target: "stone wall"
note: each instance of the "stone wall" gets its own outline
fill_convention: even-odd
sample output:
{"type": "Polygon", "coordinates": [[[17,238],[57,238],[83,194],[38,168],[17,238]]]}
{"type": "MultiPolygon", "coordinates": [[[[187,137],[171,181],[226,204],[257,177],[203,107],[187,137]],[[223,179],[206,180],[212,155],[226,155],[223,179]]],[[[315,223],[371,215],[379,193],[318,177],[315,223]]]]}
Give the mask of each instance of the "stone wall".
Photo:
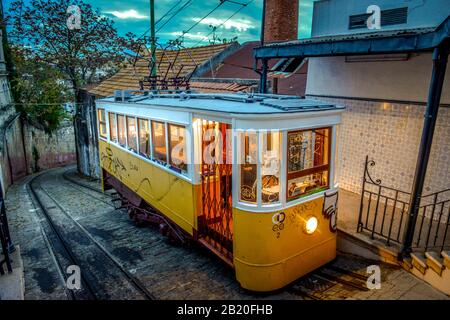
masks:
{"type": "Polygon", "coordinates": [[[0,180],[2,187],[4,193],[10,185],[28,174],[47,169],[64,165],[75,162],[75,149],[73,125],[70,121],[63,123],[57,131],[50,135],[43,131],[31,125],[23,123],[12,105],[0,107],[0,180]]]}
{"type": "MultiPolygon", "coordinates": [[[[422,130],[425,106],[406,104],[377,102],[366,100],[338,99],[333,98],[318,98],[322,101],[327,101],[346,106],[339,131],[338,144],[339,154],[338,171],[340,187],[360,194],[364,167],[366,154],[377,163],[371,170],[373,179],[381,179],[384,185],[410,192],[413,182],[422,130]]],[[[426,194],[450,188],[450,107],[441,107],[439,111],[424,189],[426,194]]]]}
{"type": "Polygon", "coordinates": [[[61,124],[59,129],[52,134],[48,134],[41,130],[31,125],[25,125],[24,127],[26,150],[27,150],[28,168],[29,172],[35,172],[76,162],[73,124],[71,121],[66,121],[61,124]]]}
{"type": "Polygon", "coordinates": [[[11,161],[10,162],[7,144],[7,137],[10,131],[9,127],[13,125],[17,121],[17,117],[14,108],[10,105],[4,105],[0,107],[0,181],[3,193],[5,192],[7,188],[12,182],[12,169],[10,165],[11,161]]]}

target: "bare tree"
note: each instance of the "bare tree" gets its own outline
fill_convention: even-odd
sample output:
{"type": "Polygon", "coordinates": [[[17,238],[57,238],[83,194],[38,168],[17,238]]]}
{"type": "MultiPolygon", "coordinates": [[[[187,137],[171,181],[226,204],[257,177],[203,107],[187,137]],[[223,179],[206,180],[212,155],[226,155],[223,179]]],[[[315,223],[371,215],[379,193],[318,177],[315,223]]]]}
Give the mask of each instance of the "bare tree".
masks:
{"type": "Polygon", "coordinates": [[[79,102],[79,92],[82,87],[87,84],[95,83],[100,71],[114,73],[124,60],[123,51],[130,40],[118,36],[112,20],[100,14],[99,10],[80,0],[32,0],[26,5],[23,0],[16,0],[11,5],[9,16],[12,25],[11,34],[14,43],[29,47],[36,60],[52,65],[60,71],[70,83],[77,101],[79,102]]]}

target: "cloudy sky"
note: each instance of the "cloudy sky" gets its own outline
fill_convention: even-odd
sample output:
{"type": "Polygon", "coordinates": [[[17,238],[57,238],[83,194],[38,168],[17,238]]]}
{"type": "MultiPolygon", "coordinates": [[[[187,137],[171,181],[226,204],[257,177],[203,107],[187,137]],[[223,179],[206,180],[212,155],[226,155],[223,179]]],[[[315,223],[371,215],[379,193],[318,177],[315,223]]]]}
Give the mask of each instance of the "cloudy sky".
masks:
{"type": "MultiPolygon", "coordinates": [[[[210,25],[218,26],[230,17],[241,6],[232,2],[251,3],[216,31],[216,35],[220,38],[225,38],[229,39],[238,36],[237,41],[242,42],[259,39],[263,0],[233,0],[224,4],[206,19],[202,21],[185,36],[185,46],[208,44],[209,40],[205,37],[211,32],[210,25]]],[[[220,0],[155,0],[155,9],[156,19],[162,17],[170,8],[179,3],[175,10],[187,3],[190,3],[163,27],[164,19],[157,26],[157,35],[159,42],[164,43],[171,39],[175,39],[181,32],[186,30],[198,21],[218,4],[220,0]]],[[[104,15],[113,19],[120,34],[124,34],[130,31],[139,36],[149,29],[149,0],[83,0],[98,8],[104,15]]],[[[300,2],[299,23],[299,38],[310,37],[312,9],[313,0],[291,0],[300,2]]],[[[6,12],[8,6],[6,0],[6,12]]]]}

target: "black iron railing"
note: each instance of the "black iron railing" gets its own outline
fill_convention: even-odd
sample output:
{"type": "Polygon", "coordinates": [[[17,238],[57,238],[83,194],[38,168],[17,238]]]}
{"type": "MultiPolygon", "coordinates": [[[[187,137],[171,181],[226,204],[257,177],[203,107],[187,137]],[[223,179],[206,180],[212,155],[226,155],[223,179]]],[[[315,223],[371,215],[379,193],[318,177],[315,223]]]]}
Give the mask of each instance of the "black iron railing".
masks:
{"type": "Polygon", "coordinates": [[[450,222],[450,189],[444,190],[421,197],[421,203],[419,211],[419,215],[415,227],[416,231],[413,240],[413,248],[435,249],[442,250],[445,248],[450,248],[450,238],[449,234],[450,222]]]}
{"type": "MultiPolygon", "coordinates": [[[[357,230],[359,232],[367,231],[372,239],[376,237],[380,238],[385,241],[388,246],[392,243],[403,244],[403,240],[406,230],[409,217],[408,213],[411,196],[409,192],[383,185],[381,179],[373,179],[369,169],[375,166],[375,162],[366,157],[363,180],[359,214],[357,230]]],[[[426,250],[433,249],[442,250],[446,248],[450,248],[450,220],[450,189],[426,195],[421,197],[419,215],[413,230],[408,230],[414,234],[412,249],[419,250],[426,250]]]]}

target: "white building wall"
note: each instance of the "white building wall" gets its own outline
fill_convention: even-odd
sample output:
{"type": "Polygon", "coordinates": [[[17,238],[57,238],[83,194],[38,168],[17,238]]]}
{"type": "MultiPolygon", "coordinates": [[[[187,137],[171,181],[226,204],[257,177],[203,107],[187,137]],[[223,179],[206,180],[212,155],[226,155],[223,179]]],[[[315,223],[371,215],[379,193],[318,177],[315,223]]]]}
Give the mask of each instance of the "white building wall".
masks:
{"type": "MultiPolygon", "coordinates": [[[[306,95],[317,95],[389,100],[420,102],[425,103],[427,100],[432,68],[432,57],[431,53],[411,56],[409,60],[403,61],[361,62],[346,62],[346,57],[335,57],[313,58],[309,59],[306,95]]],[[[450,104],[450,66],[448,66],[441,100],[442,104],[450,104]]]]}

